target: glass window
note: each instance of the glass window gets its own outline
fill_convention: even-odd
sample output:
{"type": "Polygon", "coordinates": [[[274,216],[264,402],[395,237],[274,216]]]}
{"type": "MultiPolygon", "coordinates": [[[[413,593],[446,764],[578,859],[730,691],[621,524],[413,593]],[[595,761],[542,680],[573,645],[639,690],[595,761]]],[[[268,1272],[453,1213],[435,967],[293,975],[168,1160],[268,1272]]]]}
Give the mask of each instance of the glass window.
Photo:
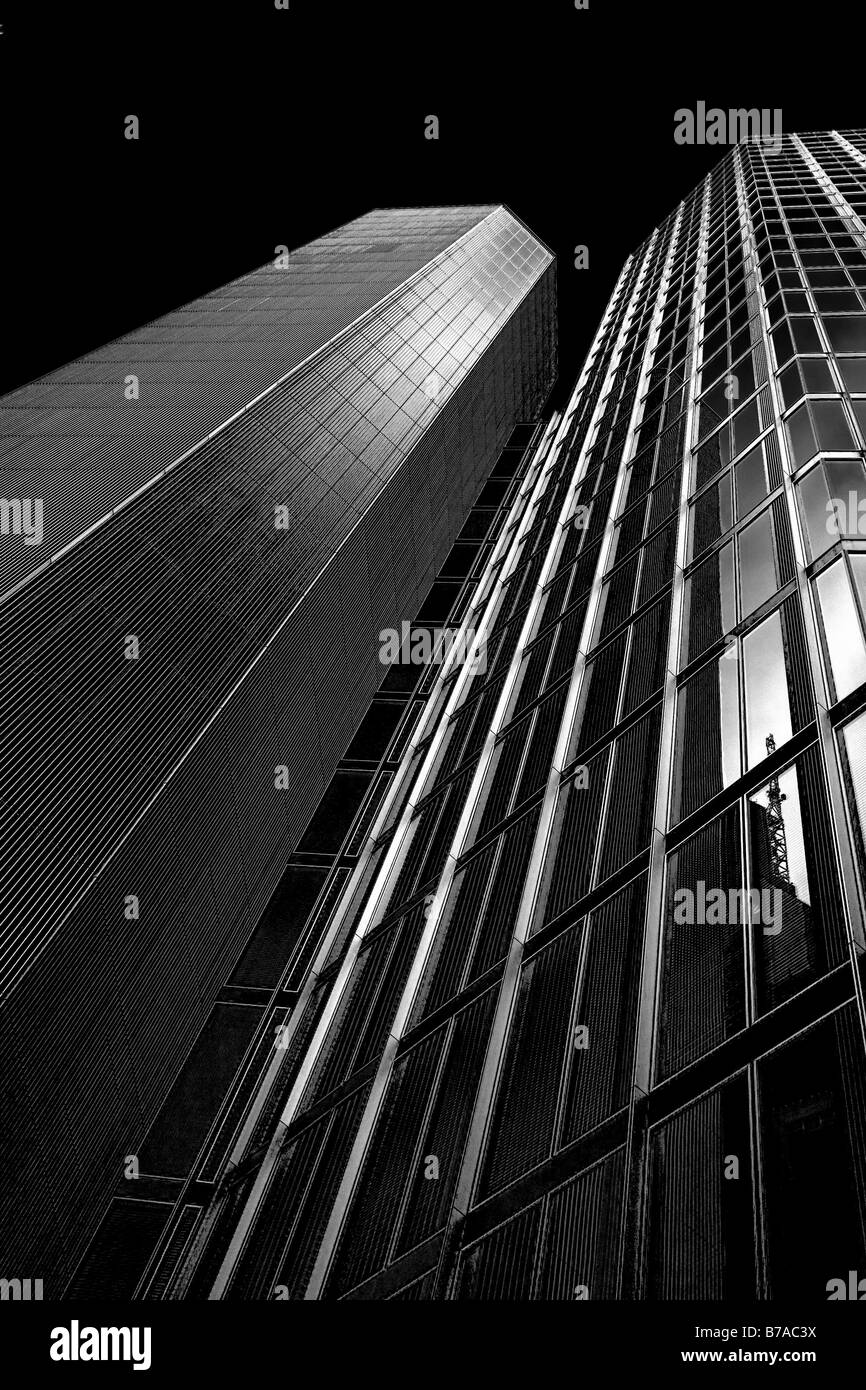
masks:
{"type": "Polygon", "coordinates": [[[699,407],[699,435],[701,439],[729,415],[734,407],[733,384],[725,377],[701,399],[699,407]]]}
{"type": "Polygon", "coordinates": [[[733,422],[734,442],[733,457],[742,452],[757,436],[760,432],[760,425],[757,398],[748,404],[734,417],[733,422]]]}
{"type": "Polygon", "coordinates": [[[841,401],[812,401],[811,408],[820,450],[828,452],[847,452],[855,446],[841,401]]]}
{"type": "Polygon", "coordinates": [[[866,679],[866,653],[856,607],[850,586],[844,560],[839,559],[820,574],[815,582],[827,651],[831,669],[836,700],[842,699],[866,679]]]}
{"type": "Polygon", "coordinates": [[[771,596],[777,588],[777,575],[774,555],[773,534],[771,511],[768,509],[739,533],[738,542],[741,606],[741,617],[746,618],[771,596]]]}
{"type": "Polygon", "coordinates": [[[866,358],[840,357],[838,361],[846,389],[850,392],[866,392],[866,358]]]}
{"type": "Polygon", "coordinates": [[[835,291],[820,291],[815,294],[816,305],[821,312],[857,312],[862,308],[858,297],[852,289],[835,291]]]}
{"type": "Polygon", "coordinates": [[[781,372],[779,379],[784,408],[789,409],[803,396],[804,390],[796,361],[792,363],[781,372]]]}
{"type": "Polygon", "coordinates": [[[761,925],[756,934],[760,1011],[775,1006],[814,978],[815,950],[811,920],[811,899],[796,770],[791,766],[750,797],[747,804],[752,885],[762,892],[761,911],[752,917],[761,916],[761,925]]]}
{"type": "Polygon", "coordinates": [[[761,891],[760,910],[752,912],[759,1012],[774,1007],[840,962],[845,952],[845,929],[832,839],[827,789],[820,748],[813,744],[797,761],[749,797],[747,803],[751,886],[761,891]]]}
{"type": "Polygon", "coordinates": [[[838,269],[834,270],[827,269],[809,271],[808,279],[811,286],[815,288],[844,288],[848,286],[848,279],[844,271],[838,269]]]}
{"type": "Polygon", "coordinates": [[[785,422],[795,470],[809,460],[817,451],[812,425],[809,415],[807,406],[803,404],[792,413],[785,422]]]}
{"type": "Polygon", "coordinates": [[[723,636],[732,630],[736,623],[733,544],[726,544],[697,568],[686,581],[684,604],[682,665],[688,664],[723,636]]]}
{"type": "Polygon", "coordinates": [[[775,358],[778,366],[782,366],[792,356],[793,348],[790,331],[788,325],[784,323],[772,330],[771,334],[775,358]]]}
{"type": "Polygon", "coordinates": [[[862,462],[857,459],[830,460],[817,466],[796,482],[805,521],[811,555],[815,559],[829,548],[841,536],[856,537],[860,532],[861,524],[866,535],[866,481],[862,462]]]}
{"type": "Polygon", "coordinates": [[[730,471],[715,484],[702,493],[693,504],[691,520],[691,554],[694,559],[733,525],[733,518],[730,471]]]}
{"type": "Polygon", "coordinates": [[[822,352],[822,347],[814,321],[810,318],[792,319],[790,325],[797,353],[803,353],[822,352]]]}
{"type": "Polygon", "coordinates": [[[866,614],[866,555],[854,553],[848,556],[854,580],[855,591],[859,601],[861,613],[866,614]]]}
{"type": "Polygon", "coordinates": [[[862,461],[858,459],[828,460],[823,466],[830,497],[827,508],[827,528],[832,539],[841,534],[850,537],[866,534],[866,478],[862,461]]]}
{"type": "Polygon", "coordinates": [[[833,393],[837,390],[825,358],[805,358],[800,360],[800,365],[805,386],[807,392],[813,394],[833,393]]]}
{"type": "Polygon", "coordinates": [[[740,401],[745,400],[751,395],[755,388],[755,376],[752,356],[750,352],[733,366],[729,374],[732,408],[740,401]]]}
{"type": "Polygon", "coordinates": [[[826,1299],[829,1278],[848,1279],[848,1270],[862,1270],[865,1249],[862,1213],[866,1210],[866,1181],[860,1135],[866,1114],[861,1069],[854,1059],[858,1050],[856,1009],[850,1004],[794,1041],[774,1051],[759,1062],[760,1134],[765,1193],[768,1267],[772,1298],[826,1299]]]}
{"type": "Polygon", "coordinates": [[[752,767],[768,756],[768,741],[772,740],[777,748],[790,738],[792,733],[780,612],[776,610],[743,639],[746,719],[746,744],[747,766],[752,767]]]}
{"type": "Polygon", "coordinates": [[[667,1077],[726,1040],[745,1025],[745,983],[743,965],[743,934],[731,890],[739,890],[741,879],[739,812],[735,805],[681,845],[668,857],[666,879],[666,914],[661,969],[661,1006],[659,1012],[657,1063],[659,1078],[667,1077]]]}
{"type": "Polygon", "coordinates": [[[739,518],[745,516],[766,497],[769,492],[763,446],[759,445],[752,450],[735,466],[735,485],[737,514],[739,518]]]}
{"type": "Polygon", "coordinates": [[[736,643],[732,643],[721,657],[706,664],[682,685],[677,696],[676,745],[672,823],[676,824],[737,778],[740,773],[739,738],[738,664],[736,643]]]}
{"type": "Polygon", "coordinates": [[[849,804],[859,835],[861,850],[861,873],[864,867],[863,854],[864,831],[866,833],[866,711],[845,725],[841,735],[844,750],[846,754],[845,781],[849,804]]]}
{"type": "Polygon", "coordinates": [[[729,428],[725,428],[708,439],[697,451],[694,485],[700,487],[731,461],[729,428]]]}
{"type": "Polygon", "coordinates": [[[823,320],[832,348],[837,352],[866,352],[866,316],[860,315],[848,317],[827,318],[823,320]]]}

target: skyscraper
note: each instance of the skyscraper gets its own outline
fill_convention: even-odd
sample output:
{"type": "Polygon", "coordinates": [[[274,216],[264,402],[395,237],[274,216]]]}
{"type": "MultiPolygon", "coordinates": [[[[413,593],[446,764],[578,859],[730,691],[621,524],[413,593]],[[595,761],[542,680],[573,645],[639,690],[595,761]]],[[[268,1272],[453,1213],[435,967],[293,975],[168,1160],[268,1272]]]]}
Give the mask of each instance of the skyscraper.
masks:
{"type": "Polygon", "coordinates": [[[827,1298],[834,1281],[866,1267],[866,1061],[864,1054],[863,818],[866,814],[866,134],[851,130],[737,146],[626,262],[567,408],[537,431],[521,461],[495,543],[453,610],[485,653],[484,667],[453,655],[426,677],[427,698],[374,818],[353,828],[360,857],[331,898],[323,887],[316,952],[255,1096],[225,1120],[216,1190],[186,1189],[137,1288],[147,1297],[540,1299],[827,1298]]]}
{"type": "Polygon", "coordinates": [[[181,1186],[187,1150],[207,1131],[209,1102],[264,1024],[266,996],[221,994],[383,677],[379,635],[416,616],[515,423],[537,417],[556,375],[554,257],[505,207],[377,210],[292,254],[277,246],[274,262],[6,396],[1,403],[0,570],[4,731],[2,898],[2,1248],[4,1271],[42,1279],[47,1298],[63,1292],[118,1183],[140,1197],[152,1227],[161,1206],[145,1198],[154,1178],[181,1186]],[[196,1040],[211,1048],[206,1093],[188,1098],[178,1150],[147,1148],[147,1137],[196,1040]]]}

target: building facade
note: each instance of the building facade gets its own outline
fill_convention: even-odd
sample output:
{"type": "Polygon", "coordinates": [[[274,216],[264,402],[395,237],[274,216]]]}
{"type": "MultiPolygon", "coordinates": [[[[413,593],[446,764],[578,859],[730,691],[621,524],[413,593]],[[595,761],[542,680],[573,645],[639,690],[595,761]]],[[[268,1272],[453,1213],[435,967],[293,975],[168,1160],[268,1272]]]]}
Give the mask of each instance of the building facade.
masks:
{"type": "Polygon", "coordinates": [[[351,870],[326,908],[319,942],[260,1085],[244,1106],[210,1199],[175,1212],[139,1290],[144,1296],[244,1299],[827,1299],[852,1270],[866,1273],[866,1069],[863,990],[866,748],[866,134],[857,132],[786,135],[777,147],[736,146],[626,263],[568,406],[537,431],[514,476],[505,525],[453,611],[485,653],[484,665],[452,658],[426,676],[428,696],[351,870]]]}
{"type": "MultiPolygon", "coordinates": [[[[377,210],[293,254],[280,247],[273,263],[5,397],[0,403],[3,770],[2,961],[0,1024],[5,1065],[0,1157],[4,1186],[0,1239],[4,1268],[42,1278],[48,1298],[64,1291],[119,1182],[143,1194],[151,1177],[177,1182],[184,1155],[147,1148],[147,1138],[196,1040],[209,1039],[212,1088],[256,1034],[265,1007],[259,997],[218,1001],[382,679],[378,634],[416,616],[516,422],[536,418],[556,376],[554,258],[506,207],[377,210]]],[[[184,1131],[190,1148],[199,1099],[192,1097],[184,1131]]]]}

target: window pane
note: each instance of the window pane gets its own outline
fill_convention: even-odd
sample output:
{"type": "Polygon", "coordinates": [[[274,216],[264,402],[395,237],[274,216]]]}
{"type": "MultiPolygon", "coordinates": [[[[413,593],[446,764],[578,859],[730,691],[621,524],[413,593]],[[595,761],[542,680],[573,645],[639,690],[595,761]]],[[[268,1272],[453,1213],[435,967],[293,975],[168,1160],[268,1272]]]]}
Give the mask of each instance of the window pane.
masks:
{"type": "Polygon", "coordinates": [[[734,417],[734,455],[738,454],[752,442],[760,432],[760,426],[757,400],[752,400],[739,414],[734,417]]]}
{"type": "Polygon", "coordinates": [[[745,1025],[745,986],[743,966],[743,929],[734,903],[733,921],[728,910],[732,891],[740,888],[739,815],[736,805],[673,851],[668,859],[657,1064],[660,1079],[669,1076],[714,1048],[745,1025]]]}
{"type": "Polygon", "coordinates": [[[738,722],[738,663],[736,659],[736,644],[732,644],[727,654],[703,667],[684,683],[677,695],[677,722],[672,823],[677,823],[734,780],[740,772],[738,722]]]}
{"type": "Polygon", "coordinates": [[[693,572],[686,584],[683,631],[684,635],[681,664],[686,666],[716,641],[732,630],[736,623],[733,546],[728,543],[710,557],[693,572]]]}
{"type": "Polygon", "coordinates": [[[836,700],[842,699],[866,679],[866,654],[856,608],[849,584],[844,562],[840,559],[823,572],[815,581],[826,642],[829,654],[836,700]]]}
{"type": "Polygon", "coordinates": [[[860,554],[850,554],[849,559],[854,579],[855,590],[859,601],[861,612],[866,614],[866,555],[860,554]]]}
{"type": "Polygon", "coordinates": [[[741,597],[741,618],[747,617],[776,591],[777,581],[773,544],[773,532],[771,514],[769,508],[738,535],[739,566],[741,597]]]}
{"type": "Polygon", "coordinates": [[[835,401],[816,401],[811,404],[820,450],[831,452],[844,452],[853,448],[853,441],[841,402],[835,401]]]}
{"type": "Polygon", "coordinates": [[[763,447],[759,445],[745,456],[735,468],[735,485],[738,517],[744,516],[754,508],[768,493],[763,447]]]}
{"type": "Polygon", "coordinates": [[[866,1210],[866,1177],[861,1137],[866,1116],[862,1069],[857,1060],[860,1045],[855,1006],[848,1005],[803,1035],[768,1055],[758,1063],[761,1145],[766,1198],[766,1222],[771,1299],[827,1300],[828,1280],[838,1277],[847,1282],[850,1270],[862,1271],[866,1254],[863,1214],[866,1210]]]}
{"type": "Polygon", "coordinates": [[[798,367],[795,361],[780,374],[779,380],[785,409],[790,408],[803,396],[804,392],[798,367]]]}
{"type": "Polygon", "coordinates": [[[696,558],[711,544],[731,528],[733,521],[731,486],[731,476],[729,471],[716,484],[705,491],[694,503],[692,511],[692,558],[696,558]]]}
{"type": "Polygon", "coordinates": [[[854,537],[866,533],[866,479],[862,462],[858,459],[828,460],[824,466],[829,494],[826,527],[829,538],[826,544],[832,544],[839,535],[854,537]]]}
{"type": "Polygon", "coordinates": [[[712,1176],[718,1169],[717,1154],[749,1153],[749,1108],[748,1077],[742,1072],[732,1080],[697,1100],[651,1130],[651,1145],[647,1287],[651,1300],[714,1299],[756,1297],[754,1221],[750,1173],[744,1168],[738,1182],[715,1181],[712,1176]],[[696,1172],[702,1174],[703,1182],[695,1183],[696,1172]],[[705,1234],[712,1229],[712,1241],[705,1234]]]}
{"type": "Polygon", "coordinates": [[[841,352],[866,352],[866,317],[858,316],[856,317],[825,318],[823,322],[834,351],[841,352]]]}
{"type": "Polygon", "coordinates": [[[824,468],[820,465],[811,470],[797,482],[797,488],[805,521],[811,556],[815,559],[833,544],[835,539],[829,507],[829,492],[824,468]]]}
{"type": "Polygon", "coordinates": [[[864,849],[866,842],[866,713],[861,713],[844,727],[841,735],[846,755],[845,781],[848,800],[858,842],[861,873],[865,872],[864,849]]]}
{"type": "Polygon", "coordinates": [[[792,734],[780,614],[777,610],[743,639],[747,740],[747,767],[753,767],[768,755],[767,740],[772,739],[779,748],[792,734]]]}
{"type": "Polygon", "coordinates": [[[843,357],[838,359],[838,362],[846,388],[852,392],[866,392],[866,358],[847,358],[843,357]]]}
{"type": "Polygon", "coordinates": [[[802,405],[787,419],[786,424],[795,468],[799,467],[817,452],[811,423],[806,405],[802,405]]]}
{"type": "Polygon", "coordinates": [[[836,388],[825,359],[802,359],[801,364],[803,377],[807,391],[811,393],[830,393],[835,392],[836,388]]]}
{"type": "Polygon", "coordinates": [[[843,912],[833,850],[826,783],[820,749],[815,744],[798,760],[748,799],[751,886],[762,894],[757,912],[752,910],[759,1009],[761,1013],[783,1002],[843,959],[846,950],[843,912]]]}
{"type": "Polygon", "coordinates": [[[803,318],[791,320],[791,329],[797,351],[801,353],[820,352],[822,348],[814,321],[810,318],[803,318]]]}

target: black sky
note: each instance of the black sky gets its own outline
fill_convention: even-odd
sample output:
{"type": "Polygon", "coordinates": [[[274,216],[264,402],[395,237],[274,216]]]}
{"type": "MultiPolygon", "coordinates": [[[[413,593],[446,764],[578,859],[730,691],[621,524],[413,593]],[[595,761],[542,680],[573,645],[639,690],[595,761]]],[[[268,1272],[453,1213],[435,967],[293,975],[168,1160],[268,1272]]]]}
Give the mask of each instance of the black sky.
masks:
{"type": "Polygon", "coordinates": [[[376,206],[506,201],[556,253],[559,262],[561,369],[558,401],[568,393],[625,257],[725,151],[674,144],[674,111],[687,105],[782,107],[785,130],[866,124],[859,80],[845,80],[840,27],[853,24],[850,10],[811,10],[808,46],[793,11],[760,4],[740,8],[618,5],[596,0],[582,13],[568,0],[526,4],[330,4],[325,0],[291,0],[288,12],[260,0],[221,7],[207,4],[126,6],[105,7],[34,6],[5,14],[0,42],[0,118],[5,212],[0,224],[4,286],[1,392],[11,389],[270,259],[277,244],[297,246],[376,206]],[[141,119],[140,141],[123,139],[123,118],[133,112],[141,119]],[[574,245],[589,246],[590,270],[573,270],[574,245]],[[424,140],[424,117],[439,115],[440,140],[424,140]],[[811,78],[803,81],[806,45],[811,78]]]}

